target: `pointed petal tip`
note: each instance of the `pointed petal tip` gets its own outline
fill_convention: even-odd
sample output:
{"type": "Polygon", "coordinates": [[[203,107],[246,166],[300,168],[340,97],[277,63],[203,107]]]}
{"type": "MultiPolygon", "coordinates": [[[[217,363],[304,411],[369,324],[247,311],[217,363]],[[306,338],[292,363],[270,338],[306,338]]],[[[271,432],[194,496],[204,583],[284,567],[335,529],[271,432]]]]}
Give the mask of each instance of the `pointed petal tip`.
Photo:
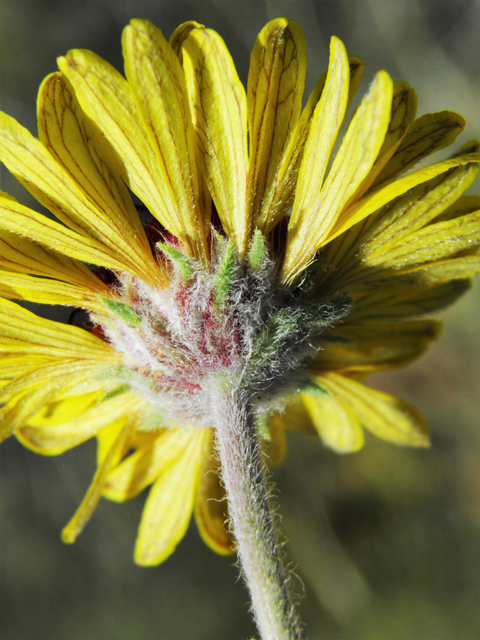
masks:
{"type": "Polygon", "coordinates": [[[70,49],[64,56],[60,56],[56,59],[59,70],[64,73],[66,68],[70,67],[74,69],[78,68],[77,61],[80,61],[82,56],[83,50],[81,49],[70,49]]]}
{"type": "Polygon", "coordinates": [[[333,51],[333,49],[339,48],[343,50],[346,50],[345,46],[342,40],[336,36],[332,36],[330,40],[330,51],[333,51]]]}
{"type": "Polygon", "coordinates": [[[72,544],[75,542],[79,532],[73,531],[72,528],[68,525],[62,529],[61,534],[61,539],[64,544],[72,544]]]}
{"type": "Polygon", "coordinates": [[[393,80],[389,74],[386,70],[382,69],[376,73],[372,82],[372,87],[378,84],[383,84],[384,91],[390,90],[393,94],[393,80]]]}
{"type": "Polygon", "coordinates": [[[206,27],[204,25],[195,21],[188,21],[183,23],[176,28],[173,32],[170,38],[169,43],[172,49],[182,62],[183,57],[182,48],[183,44],[188,37],[191,32],[197,29],[203,29],[206,27]]]}

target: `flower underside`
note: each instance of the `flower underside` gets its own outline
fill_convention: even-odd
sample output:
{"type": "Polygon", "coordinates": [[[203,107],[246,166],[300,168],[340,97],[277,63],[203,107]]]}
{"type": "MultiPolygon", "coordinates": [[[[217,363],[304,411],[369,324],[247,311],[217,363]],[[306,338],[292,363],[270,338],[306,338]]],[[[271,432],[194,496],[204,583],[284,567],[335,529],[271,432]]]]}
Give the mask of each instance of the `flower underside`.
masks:
{"type": "MultiPolygon", "coordinates": [[[[306,283],[293,289],[283,289],[278,286],[279,265],[269,257],[266,243],[260,232],[254,237],[246,263],[241,261],[233,243],[215,232],[212,236],[211,264],[205,267],[179,250],[178,245],[157,243],[157,250],[171,264],[170,285],[161,289],[152,287],[137,278],[121,276],[116,289],[119,301],[104,300],[115,318],[95,314],[93,318],[117,352],[123,354],[125,361],[124,382],[157,408],[158,423],[163,426],[176,425],[180,421],[202,427],[211,427],[212,406],[217,400],[216,391],[219,380],[228,380],[229,385],[245,394],[259,416],[278,410],[290,393],[307,386],[315,387],[307,372],[308,362],[320,349],[327,330],[347,315],[352,303],[345,294],[324,298],[314,295],[306,283]]],[[[122,382],[122,371],[117,376],[122,382]]]]}
{"type": "Polygon", "coordinates": [[[277,465],[286,455],[285,429],[319,434],[324,444],[338,453],[356,452],[364,445],[364,430],[399,445],[428,446],[428,428],[418,412],[403,401],[362,384],[371,373],[403,366],[420,356],[438,334],[439,322],[424,316],[450,305],[469,288],[469,280],[480,271],[480,197],[462,195],[478,174],[479,144],[468,143],[448,159],[417,169],[417,162],[453,143],[466,122],[457,114],[446,111],[416,117],[416,93],[404,82],[393,82],[384,70],[377,74],[353,115],[342,140],[340,131],[364,70],[360,59],[348,56],[341,41],[332,37],[329,65],[302,108],[306,61],[304,35],[296,23],[281,17],[268,23],[255,41],[246,91],[240,82],[228,50],[218,34],[192,21],[179,26],[169,41],[147,20],[133,20],[124,33],[125,77],[89,50],[74,50],[58,60],[60,70],[44,79],[38,97],[38,139],[8,115],[0,113],[0,160],[53,216],[47,218],[0,192],[0,403],[0,440],[14,434],[26,447],[46,455],[57,455],[95,436],[98,443],[97,472],[82,504],[63,534],[73,542],[102,496],[122,502],[152,485],[141,521],[134,558],[141,564],[156,564],[167,557],[182,538],[194,512],[202,537],[216,552],[232,553],[233,545],[226,518],[211,415],[219,386],[238,390],[256,414],[256,424],[269,459],[277,465]],[[40,318],[11,300],[70,306],[89,316],[82,325],[76,310],[69,325],[40,318]],[[144,225],[129,192],[140,201],[152,218],[144,225]]]}

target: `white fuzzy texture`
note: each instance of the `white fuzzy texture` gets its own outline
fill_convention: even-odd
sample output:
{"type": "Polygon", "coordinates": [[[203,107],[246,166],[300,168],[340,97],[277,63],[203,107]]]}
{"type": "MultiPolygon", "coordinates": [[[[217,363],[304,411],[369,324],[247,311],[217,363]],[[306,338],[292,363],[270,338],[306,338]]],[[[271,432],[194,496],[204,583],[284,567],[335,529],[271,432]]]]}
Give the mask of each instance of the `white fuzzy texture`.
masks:
{"type": "Polygon", "coordinates": [[[93,319],[101,325],[113,347],[124,355],[125,365],[130,372],[127,383],[161,411],[166,425],[184,423],[200,426],[211,426],[212,404],[215,400],[218,379],[229,379],[243,392],[256,413],[266,413],[281,406],[283,396],[309,382],[304,370],[308,359],[318,351],[320,335],[347,312],[350,303],[343,299],[320,302],[311,300],[305,292],[283,293],[276,288],[276,267],[267,257],[253,273],[234,256],[228,263],[228,251],[232,247],[222,240],[217,244],[215,265],[209,270],[192,263],[188,279],[174,261],[170,286],[163,289],[154,289],[137,278],[126,276],[118,289],[122,302],[137,320],[119,312],[114,320],[96,315],[93,319]]]}
{"type": "Polygon", "coordinates": [[[237,541],[239,560],[251,597],[252,609],[262,640],[301,640],[301,624],[296,611],[291,574],[284,568],[282,551],[278,539],[275,513],[271,503],[270,488],[262,458],[254,417],[251,412],[248,401],[227,379],[218,383],[216,396],[218,401],[212,411],[212,419],[215,426],[217,446],[222,472],[222,478],[228,497],[230,525],[237,541]]]}

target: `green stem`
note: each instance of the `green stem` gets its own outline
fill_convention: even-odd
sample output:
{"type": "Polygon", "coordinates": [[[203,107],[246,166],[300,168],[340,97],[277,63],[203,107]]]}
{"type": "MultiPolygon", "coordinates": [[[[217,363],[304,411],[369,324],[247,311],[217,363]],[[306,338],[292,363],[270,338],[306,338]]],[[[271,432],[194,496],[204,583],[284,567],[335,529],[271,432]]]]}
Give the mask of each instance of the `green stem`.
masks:
{"type": "Polygon", "coordinates": [[[220,387],[213,403],[213,415],[224,486],[227,494],[231,528],[236,540],[239,559],[245,580],[250,593],[253,613],[262,640],[301,640],[301,623],[297,614],[291,591],[291,579],[283,564],[281,549],[279,544],[275,517],[270,498],[271,491],[259,443],[254,417],[248,402],[237,388],[227,383],[220,387]]]}

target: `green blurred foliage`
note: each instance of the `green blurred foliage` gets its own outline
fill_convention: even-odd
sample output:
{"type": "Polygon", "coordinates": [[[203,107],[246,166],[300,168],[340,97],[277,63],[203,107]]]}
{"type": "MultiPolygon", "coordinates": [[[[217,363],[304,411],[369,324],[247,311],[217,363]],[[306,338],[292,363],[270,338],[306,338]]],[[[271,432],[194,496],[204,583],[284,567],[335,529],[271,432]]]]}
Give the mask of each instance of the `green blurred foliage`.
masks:
{"type": "MultiPolygon", "coordinates": [[[[480,636],[480,433],[478,425],[480,378],[480,297],[478,286],[443,316],[448,323],[440,340],[421,361],[400,372],[376,376],[371,383],[412,402],[423,411],[431,427],[433,447],[425,452],[399,449],[369,438],[364,451],[342,458],[325,450],[316,439],[298,435],[290,436],[288,460],[274,475],[288,545],[287,550],[305,590],[302,611],[310,640],[477,640],[480,636]]],[[[74,547],[63,546],[58,532],[76,509],[94,471],[94,446],[92,442],[53,460],[33,455],[10,439],[0,450],[0,636],[6,640],[244,640],[255,633],[247,611],[247,596],[231,558],[218,557],[202,544],[194,524],[174,555],[158,568],[144,569],[134,566],[131,556],[143,499],[123,505],[104,502],[74,547]]],[[[419,112],[457,108],[469,122],[463,140],[480,135],[479,0],[193,0],[2,0],[0,4],[0,107],[34,131],[36,89],[45,75],[55,69],[55,58],[73,47],[90,48],[121,69],[120,33],[123,27],[134,15],[152,19],[168,36],[179,23],[193,18],[219,31],[227,42],[242,79],[246,81],[250,51],[257,33],[268,19],[284,14],[299,21],[306,33],[308,61],[307,92],[326,65],[330,35],[342,37],[350,54],[360,55],[366,64],[363,91],[377,69],[386,67],[395,79],[407,80],[419,93],[419,112]]],[[[2,168],[0,187],[33,205],[2,168]]]]}

